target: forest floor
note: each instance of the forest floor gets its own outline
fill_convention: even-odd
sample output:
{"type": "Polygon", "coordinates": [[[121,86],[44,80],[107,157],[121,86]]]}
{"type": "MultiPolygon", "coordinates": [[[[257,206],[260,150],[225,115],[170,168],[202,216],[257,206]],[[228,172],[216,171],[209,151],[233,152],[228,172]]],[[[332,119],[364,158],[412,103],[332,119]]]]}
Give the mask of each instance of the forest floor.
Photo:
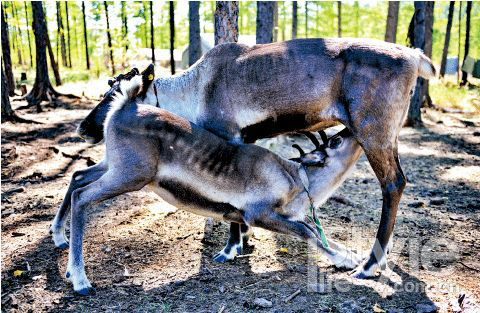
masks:
{"type": "MultiPolygon", "coordinates": [[[[101,160],[105,147],[84,143],[75,133],[76,126],[97,102],[83,98],[61,102],[57,108],[46,106],[44,112],[21,111],[21,116],[43,124],[2,123],[2,187],[1,231],[2,261],[1,303],[3,312],[241,312],[250,311],[283,312],[432,312],[435,308],[442,312],[479,312],[480,286],[480,121],[452,114],[447,115],[430,110],[424,115],[426,127],[421,129],[402,129],[400,141],[401,161],[409,181],[402,199],[397,219],[393,249],[389,258],[390,269],[379,278],[368,280],[353,280],[347,271],[337,270],[323,258],[310,252],[306,244],[293,238],[256,229],[244,256],[224,265],[212,262],[213,255],[223,247],[228,235],[228,224],[174,209],[153,194],[143,191],[121,196],[89,210],[84,252],[87,275],[98,291],[91,297],[76,297],[64,277],[68,251],[56,249],[47,230],[65,194],[72,172],[86,167],[87,162],[101,160]],[[315,286],[325,286],[324,292],[317,291],[315,286]],[[291,300],[285,300],[299,290],[291,300]]],[[[327,235],[353,249],[366,252],[371,245],[380,220],[381,191],[366,158],[362,156],[350,178],[318,212],[327,235]]],[[[285,155],[295,152],[289,149],[291,137],[280,139],[265,140],[261,143],[285,155]]],[[[13,101],[14,108],[26,103],[13,101]]],[[[304,139],[292,138],[307,145],[304,139]]]]}

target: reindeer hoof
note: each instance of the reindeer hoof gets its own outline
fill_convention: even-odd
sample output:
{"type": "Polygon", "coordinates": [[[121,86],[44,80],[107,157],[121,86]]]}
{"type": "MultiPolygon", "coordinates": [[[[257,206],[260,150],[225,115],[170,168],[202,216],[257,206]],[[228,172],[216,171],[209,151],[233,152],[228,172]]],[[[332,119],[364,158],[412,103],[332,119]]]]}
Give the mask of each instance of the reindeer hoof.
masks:
{"type": "Polygon", "coordinates": [[[69,244],[67,243],[63,243],[58,246],[56,247],[59,249],[60,249],[64,250],[69,248],[69,244]]]}
{"type": "Polygon", "coordinates": [[[86,296],[95,295],[96,293],[96,289],[92,287],[85,287],[87,288],[83,288],[77,291],[76,289],[75,292],[75,293],[81,296],[86,296]]]}
{"type": "Polygon", "coordinates": [[[370,269],[366,270],[364,266],[364,264],[363,264],[359,266],[349,274],[354,278],[359,279],[368,279],[376,277],[378,265],[375,264],[370,267],[370,269]]]}

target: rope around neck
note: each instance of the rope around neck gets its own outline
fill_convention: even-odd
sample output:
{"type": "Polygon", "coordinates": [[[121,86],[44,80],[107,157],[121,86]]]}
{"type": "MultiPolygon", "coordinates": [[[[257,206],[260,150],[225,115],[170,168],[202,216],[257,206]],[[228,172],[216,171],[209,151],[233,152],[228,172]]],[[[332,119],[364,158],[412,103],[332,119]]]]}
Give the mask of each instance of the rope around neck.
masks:
{"type": "MultiPolygon", "coordinates": [[[[305,190],[309,199],[310,203],[309,213],[308,217],[310,221],[314,223],[316,228],[319,233],[321,238],[322,244],[325,248],[329,248],[329,244],[322,226],[321,223],[316,214],[316,211],[313,200],[306,185],[302,182],[305,190]]],[[[302,167],[303,169],[303,164],[302,167]]]]}

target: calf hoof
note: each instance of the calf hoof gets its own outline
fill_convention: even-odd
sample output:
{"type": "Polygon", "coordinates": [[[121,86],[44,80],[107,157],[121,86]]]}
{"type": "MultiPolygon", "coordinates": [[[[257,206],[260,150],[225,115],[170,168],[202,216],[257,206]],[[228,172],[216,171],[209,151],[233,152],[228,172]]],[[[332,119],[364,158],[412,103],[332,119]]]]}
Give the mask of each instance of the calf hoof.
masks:
{"type": "Polygon", "coordinates": [[[225,262],[232,260],[227,257],[227,256],[220,252],[221,253],[217,253],[213,258],[214,261],[218,263],[227,263],[225,262]]]}
{"type": "Polygon", "coordinates": [[[79,290],[75,290],[74,292],[79,295],[82,296],[88,296],[95,295],[96,293],[96,289],[92,287],[87,287],[79,290]]]}

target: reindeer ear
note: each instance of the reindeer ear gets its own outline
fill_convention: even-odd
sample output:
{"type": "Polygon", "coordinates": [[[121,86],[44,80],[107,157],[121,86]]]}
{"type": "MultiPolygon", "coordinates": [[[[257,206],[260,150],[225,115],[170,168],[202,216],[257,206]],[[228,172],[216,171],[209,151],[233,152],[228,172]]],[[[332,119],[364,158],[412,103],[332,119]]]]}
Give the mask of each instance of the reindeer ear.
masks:
{"type": "Polygon", "coordinates": [[[147,91],[154,79],[154,66],[155,65],[151,64],[141,73],[142,79],[142,88],[138,96],[145,97],[147,91]]]}

